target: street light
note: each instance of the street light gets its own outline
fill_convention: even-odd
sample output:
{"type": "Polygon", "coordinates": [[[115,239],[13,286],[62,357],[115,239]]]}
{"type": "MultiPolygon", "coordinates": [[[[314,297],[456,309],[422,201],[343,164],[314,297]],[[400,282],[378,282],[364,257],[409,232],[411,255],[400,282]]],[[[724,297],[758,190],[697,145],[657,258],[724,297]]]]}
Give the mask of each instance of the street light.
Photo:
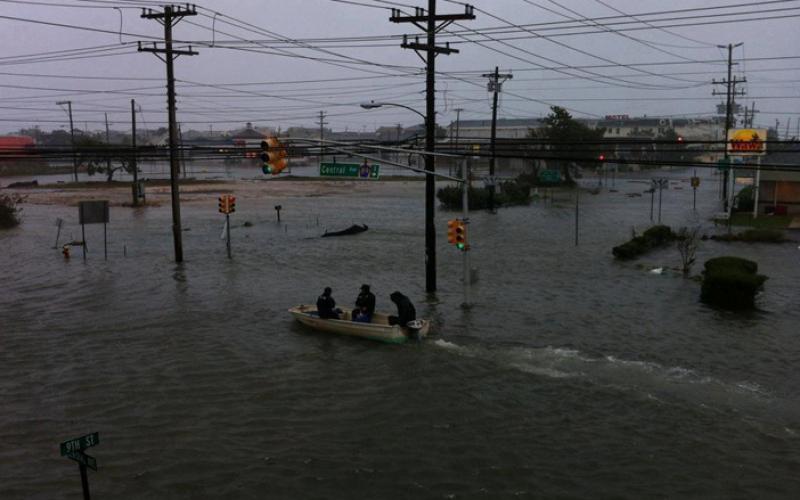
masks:
{"type": "Polygon", "coordinates": [[[359,104],[364,109],[374,109],[379,108],[385,106],[389,106],[400,107],[406,109],[415,113],[421,117],[426,124],[427,120],[425,115],[419,111],[413,108],[401,104],[385,102],[381,102],[369,101],[371,102],[359,104]]]}
{"type": "Polygon", "coordinates": [[[435,141],[434,132],[435,118],[434,111],[429,107],[429,117],[411,107],[395,103],[371,101],[360,105],[364,109],[373,109],[385,106],[390,106],[403,108],[413,112],[422,117],[426,130],[426,144],[424,157],[426,174],[425,199],[425,256],[426,278],[426,292],[431,293],[436,291],[436,253],[434,217],[435,207],[435,157],[431,154],[435,148],[435,141]]]}

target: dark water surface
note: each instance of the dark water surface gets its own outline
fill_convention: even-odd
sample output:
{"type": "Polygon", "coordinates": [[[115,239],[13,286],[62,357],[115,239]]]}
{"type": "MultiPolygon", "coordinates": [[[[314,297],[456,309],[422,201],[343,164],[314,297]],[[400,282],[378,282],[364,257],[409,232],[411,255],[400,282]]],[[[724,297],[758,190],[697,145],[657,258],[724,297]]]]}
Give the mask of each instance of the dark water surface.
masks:
{"type": "MultiPolygon", "coordinates": [[[[740,245],[702,242],[695,271],[711,256],[732,254],[754,259],[769,278],[755,314],[717,312],[699,303],[699,285],[674,273],[652,274],[649,268],[679,265],[678,251],[670,247],[631,263],[615,263],[609,250],[649,224],[649,196],[628,199],[626,192],[640,192],[649,186],[633,179],[616,181],[619,191],[581,196],[581,246],[574,247],[573,202],[568,192],[554,202],[474,214],[470,231],[473,265],[479,269],[472,311],[461,311],[460,254],[445,243],[447,211],[437,213],[439,292],[429,300],[424,293],[423,182],[397,183],[369,194],[239,200],[232,233],[234,259],[227,260],[216,202],[183,205],[185,264],[173,263],[169,206],[136,210],[112,207],[108,262],[102,260],[102,226],[89,226],[90,259],[84,264],[78,251],[67,261],[53,248],[56,216],[67,221],[61,240],[81,236],[75,207],[25,205],[23,226],[0,234],[0,398],[0,498],[80,498],[78,467],[58,454],[59,441],[99,430],[101,444],[91,450],[101,469],[89,477],[96,498],[641,498],[795,498],[800,490],[800,350],[798,245],[740,245]],[[341,306],[350,306],[363,282],[371,283],[381,309],[389,309],[388,294],[397,289],[412,297],[419,314],[435,321],[434,335],[423,342],[394,346],[315,333],[291,321],[287,307],[314,299],[327,284],[341,306]],[[367,223],[371,230],[355,237],[318,239],[325,228],[340,229],[355,223],[367,223]],[[283,204],[282,225],[275,223],[274,204],[283,204]]],[[[704,178],[697,217],[692,213],[689,183],[677,182],[664,195],[663,221],[674,226],[702,223],[716,210],[715,180],[704,178]]]]}

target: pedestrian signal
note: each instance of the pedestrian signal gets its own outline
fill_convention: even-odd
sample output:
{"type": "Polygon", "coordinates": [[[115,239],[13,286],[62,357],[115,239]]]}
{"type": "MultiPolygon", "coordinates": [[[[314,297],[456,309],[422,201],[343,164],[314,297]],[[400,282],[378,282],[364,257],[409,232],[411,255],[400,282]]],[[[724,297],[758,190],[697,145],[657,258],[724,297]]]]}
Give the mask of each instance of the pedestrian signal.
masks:
{"type": "Polygon", "coordinates": [[[261,149],[260,158],[262,162],[262,170],[264,174],[269,174],[276,175],[285,169],[288,164],[288,153],[285,147],[276,137],[272,136],[260,142],[261,149]]]}

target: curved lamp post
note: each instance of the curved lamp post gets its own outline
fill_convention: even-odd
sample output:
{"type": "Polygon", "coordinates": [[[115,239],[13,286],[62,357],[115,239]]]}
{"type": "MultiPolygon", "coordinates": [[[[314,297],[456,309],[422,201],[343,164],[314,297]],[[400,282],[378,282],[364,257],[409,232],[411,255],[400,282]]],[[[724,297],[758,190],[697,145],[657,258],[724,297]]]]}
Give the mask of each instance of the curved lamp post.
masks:
{"type": "MultiPolygon", "coordinates": [[[[436,291],[436,255],[434,218],[435,186],[434,174],[435,170],[434,156],[425,153],[426,186],[425,209],[425,243],[426,291],[431,293],[436,291]]],[[[435,142],[433,126],[435,120],[431,112],[431,120],[418,110],[404,105],[395,103],[370,101],[369,103],[363,103],[359,106],[365,109],[373,109],[385,106],[390,106],[403,108],[413,112],[422,117],[426,130],[426,153],[433,151],[435,142]]]]}
{"type": "Polygon", "coordinates": [[[363,103],[359,105],[364,109],[374,109],[379,108],[385,106],[390,106],[403,108],[413,112],[420,116],[423,120],[423,123],[427,123],[427,119],[424,114],[417,110],[413,108],[401,104],[385,102],[379,102],[371,101],[368,103],[363,103]]]}

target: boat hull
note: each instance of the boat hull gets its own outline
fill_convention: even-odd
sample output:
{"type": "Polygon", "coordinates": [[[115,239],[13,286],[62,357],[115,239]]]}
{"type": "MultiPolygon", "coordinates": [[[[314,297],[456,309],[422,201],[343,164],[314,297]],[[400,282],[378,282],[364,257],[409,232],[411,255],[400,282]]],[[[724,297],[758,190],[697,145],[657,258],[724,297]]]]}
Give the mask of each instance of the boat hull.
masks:
{"type": "Polygon", "coordinates": [[[350,312],[343,312],[341,320],[331,319],[323,319],[318,317],[316,306],[303,304],[292,308],[288,310],[298,322],[316,330],[328,333],[358,337],[390,343],[404,343],[410,338],[422,338],[427,335],[430,325],[428,320],[420,320],[420,328],[415,331],[408,328],[388,324],[388,315],[375,312],[372,323],[365,323],[350,321],[350,312]]]}

